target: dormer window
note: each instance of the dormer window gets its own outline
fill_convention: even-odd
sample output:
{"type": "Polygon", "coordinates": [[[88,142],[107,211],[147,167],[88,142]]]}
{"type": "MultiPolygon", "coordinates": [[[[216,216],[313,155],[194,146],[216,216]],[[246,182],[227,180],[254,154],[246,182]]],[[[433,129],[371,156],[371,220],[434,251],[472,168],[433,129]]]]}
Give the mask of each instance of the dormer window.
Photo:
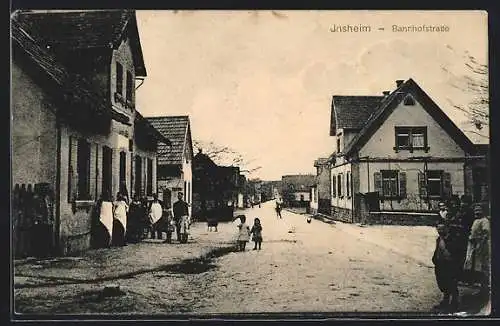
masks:
{"type": "Polygon", "coordinates": [[[341,149],[340,150],[341,146],[341,141],[340,136],[337,136],[337,153],[340,153],[341,149]]]}
{"type": "Polygon", "coordinates": [[[427,132],[427,127],[395,127],[395,138],[396,146],[393,148],[397,151],[402,150],[409,150],[411,153],[414,150],[423,150],[428,151],[427,132]]]}
{"type": "Polygon", "coordinates": [[[409,93],[404,99],[404,105],[408,106],[412,106],[415,105],[415,100],[409,93]]]}

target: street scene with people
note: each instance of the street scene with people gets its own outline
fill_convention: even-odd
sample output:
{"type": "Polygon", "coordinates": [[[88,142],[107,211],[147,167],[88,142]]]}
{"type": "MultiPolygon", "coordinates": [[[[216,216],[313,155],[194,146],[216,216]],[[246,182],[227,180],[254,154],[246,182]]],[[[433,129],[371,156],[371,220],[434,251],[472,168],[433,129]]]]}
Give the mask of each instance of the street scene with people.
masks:
{"type": "Polygon", "coordinates": [[[11,12],[12,140],[11,235],[12,269],[12,315],[14,319],[54,318],[60,315],[102,316],[120,320],[120,316],[180,318],[234,316],[316,317],[329,316],[459,317],[482,316],[491,314],[491,232],[488,70],[486,52],[487,20],[483,12],[464,12],[459,26],[456,12],[426,12],[430,24],[450,24],[449,29],[421,29],[436,31],[431,38],[404,27],[398,37],[384,31],[384,25],[417,22],[420,16],[405,11],[391,17],[381,12],[246,11],[39,10],[21,9],[11,12]],[[356,34],[348,33],[356,21],[381,26],[373,34],[367,24],[356,34]]]}

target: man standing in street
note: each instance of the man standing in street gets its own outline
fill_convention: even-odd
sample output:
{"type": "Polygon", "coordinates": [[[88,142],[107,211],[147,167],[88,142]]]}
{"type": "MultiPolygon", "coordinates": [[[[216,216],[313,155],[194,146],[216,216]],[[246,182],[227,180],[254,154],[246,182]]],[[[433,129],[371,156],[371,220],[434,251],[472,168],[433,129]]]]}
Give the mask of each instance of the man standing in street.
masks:
{"type": "Polygon", "coordinates": [[[173,204],[173,214],[176,227],[177,240],[181,242],[181,225],[182,217],[184,216],[188,216],[189,214],[188,205],[183,199],[183,193],[179,191],[178,196],[178,201],[173,204]]]}

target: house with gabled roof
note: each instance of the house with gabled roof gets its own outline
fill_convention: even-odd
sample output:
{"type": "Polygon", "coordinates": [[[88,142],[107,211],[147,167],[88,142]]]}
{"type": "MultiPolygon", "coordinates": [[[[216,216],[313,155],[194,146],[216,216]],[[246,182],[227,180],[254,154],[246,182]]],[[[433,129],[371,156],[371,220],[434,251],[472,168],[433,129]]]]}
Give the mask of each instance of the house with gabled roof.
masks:
{"type": "MultiPolygon", "coordinates": [[[[80,11],[17,11],[11,17],[12,61],[11,65],[12,87],[12,175],[13,185],[35,185],[44,184],[46,189],[51,189],[53,201],[49,219],[41,222],[50,228],[51,238],[42,241],[51,241],[52,254],[69,254],[90,248],[96,217],[94,212],[98,199],[104,196],[114,197],[119,191],[129,196],[136,194],[145,195],[156,192],[156,144],[169,141],[150,125],[137,110],[135,104],[136,79],[145,79],[146,73],[134,10],[86,10],[80,11]]],[[[14,229],[16,234],[24,232],[22,228],[14,229]]],[[[32,240],[31,247],[42,244],[32,240]]],[[[30,254],[29,250],[20,254],[30,254]]]]}
{"type": "Polygon", "coordinates": [[[317,184],[314,190],[315,192],[315,201],[311,201],[314,206],[312,208],[316,209],[317,213],[325,214],[330,216],[331,202],[330,175],[331,171],[329,158],[323,157],[314,160],[314,166],[316,169],[316,178],[317,184]]]}
{"type": "Polygon", "coordinates": [[[160,116],[156,117],[148,117],[147,120],[164,136],[170,140],[171,145],[164,144],[160,144],[158,148],[158,161],[157,174],[159,198],[162,199],[165,206],[170,208],[177,199],[177,194],[181,191],[184,195],[184,200],[189,204],[191,210],[192,198],[192,186],[193,182],[192,171],[193,149],[189,116],[160,116]]]}
{"type": "Polygon", "coordinates": [[[316,183],[316,176],[311,174],[298,174],[296,175],[286,175],[282,176],[281,185],[281,193],[283,197],[283,202],[285,206],[292,207],[309,207],[311,199],[311,189],[316,183]]]}
{"type": "Polygon", "coordinates": [[[401,214],[421,216],[436,210],[439,201],[449,198],[452,194],[461,195],[468,192],[464,179],[464,165],[474,157],[475,147],[469,139],[450,119],[413,79],[396,81],[396,90],[384,92],[382,96],[333,96],[332,101],[331,124],[330,135],[336,138],[336,149],[331,158],[331,203],[332,215],[337,219],[350,222],[358,222],[362,220],[361,214],[364,195],[376,193],[378,200],[378,206],[370,209],[372,218],[377,214],[401,214]]]}

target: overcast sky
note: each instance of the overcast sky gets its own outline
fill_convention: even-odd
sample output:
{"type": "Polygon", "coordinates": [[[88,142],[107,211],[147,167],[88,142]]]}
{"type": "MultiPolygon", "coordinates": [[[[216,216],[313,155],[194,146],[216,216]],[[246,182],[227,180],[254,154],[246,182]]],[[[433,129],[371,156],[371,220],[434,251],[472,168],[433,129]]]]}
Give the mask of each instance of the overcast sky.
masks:
{"type": "Polygon", "coordinates": [[[458,76],[464,73],[464,52],[468,51],[480,61],[487,64],[487,15],[483,12],[438,12],[308,11],[280,11],[275,15],[268,11],[137,11],[138,24],[148,76],[136,95],[139,109],[145,116],[162,115],[189,115],[194,139],[230,146],[253,162],[251,166],[263,166],[251,176],[269,180],[280,179],[283,174],[314,173],[313,162],[316,158],[329,155],[333,150],[333,142],[329,134],[331,96],[336,95],[379,95],[385,90],[394,90],[396,79],[413,78],[458,125],[462,125],[464,117],[456,112],[449,103],[449,99],[458,104],[466,104],[471,96],[450,86],[452,77],[440,68],[445,66],[458,76]],[[449,32],[392,33],[392,24],[404,25],[417,24],[448,25],[449,32]],[[371,33],[339,33],[329,31],[333,24],[371,25],[371,33]]]}

